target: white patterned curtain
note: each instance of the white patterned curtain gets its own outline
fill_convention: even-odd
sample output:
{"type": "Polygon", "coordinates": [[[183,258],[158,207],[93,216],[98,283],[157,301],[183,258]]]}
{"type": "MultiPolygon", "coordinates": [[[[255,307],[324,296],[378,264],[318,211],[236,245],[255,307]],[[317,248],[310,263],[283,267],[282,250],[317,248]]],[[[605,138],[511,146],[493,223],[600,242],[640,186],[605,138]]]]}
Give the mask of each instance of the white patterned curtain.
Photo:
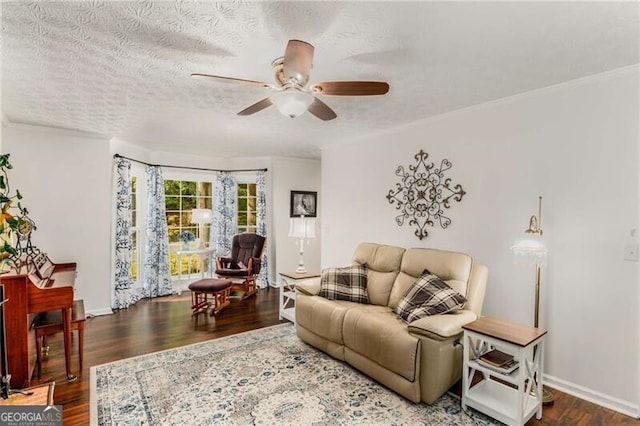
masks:
{"type": "MultiPolygon", "coordinates": [[[[256,184],[256,196],[257,200],[256,207],[256,216],[257,234],[262,236],[267,237],[266,208],[265,177],[265,171],[260,171],[257,173],[256,184]]],[[[262,255],[261,270],[257,280],[258,287],[265,288],[269,285],[268,278],[268,266],[267,245],[265,244],[264,250],[262,255]]]]}
{"type": "Polygon", "coordinates": [[[213,212],[210,247],[214,248],[214,256],[225,256],[231,253],[232,239],[237,231],[237,206],[236,202],[237,194],[236,180],[232,173],[228,172],[220,172],[217,176],[214,192],[213,212]]]}
{"type": "Polygon", "coordinates": [[[146,170],[147,174],[148,207],[146,229],[146,241],[144,262],[143,293],[144,297],[156,297],[171,294],[172,290],[169,261],[169,246],[165,208],[164,182],[161,168],[156,166],[148,166],[146,170]]]}
{"type": "Polygon", "coordinates": [[[140,294],[132,287],[134,283],[131,274],[131,265],[132,243],[130,234],[132,225],[131,214],[131,180],[130,176],[131,166],[130,162],[122,158],[117,158],[114,163],[115,214],[115,257],[114,292],[112,304],[112,309],[123,309],[135,303],[140,299],[140,294]]]}

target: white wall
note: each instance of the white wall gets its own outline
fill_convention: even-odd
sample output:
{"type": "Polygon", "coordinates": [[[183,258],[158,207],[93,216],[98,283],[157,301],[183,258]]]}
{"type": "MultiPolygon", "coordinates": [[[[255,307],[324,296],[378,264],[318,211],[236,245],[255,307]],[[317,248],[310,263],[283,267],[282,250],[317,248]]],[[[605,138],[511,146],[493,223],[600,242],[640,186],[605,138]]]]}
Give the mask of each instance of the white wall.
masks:
{"type": "Polygon", "coordinates": [[[9,175],[11,185],[23,194],[22,204],[29,209],[30,217],[36,222],[37,230],[32,233],[32,243],[48,254],[54,262],[78,262],[78,275],[76,281],[76,298],[83,299],[88,312],[110,312],[110,290],[109,271],[110,267],[111,163],[109,152],[109,141],[103,138],[67,131],[39,127],[7,125],[3,133],[3,153],[10,153],[13,167],[9,175]]]}
{"type": "MultiPolygon", "coordinates": [[[[294,271],[297,266],[299,257],[297,245],[297,239],[288,237],[290,208],[290,190],[313,191],[318,192],[318,208],[322,207],[322,194],[320,190],[320,161],[288,158],[273,158],[273,179],[274,185],[273,198],[274,228],[276,235],[275,243],[278,248],[275,261],[277,273],[294,271]]],[[[321,224],[320,217],[316,217],[316,238],[309,239],[304,247],[304,263],[307,271],[320,271],[321,224]]]]}
{"type": "Polygon", "coordinates": [[[639,413],[639,289],[638,263],[623,261],[623,246],[631,228],[638,228],[639,201],[638,152],[638,68],[631,68],[554,87],[442,116],[355,141],[341,141],[322,150],[322,267],[348,265],[355,246],[364,240],[408,247],[433,247],[467,252],[490,269],[484,313],[522,323],[533,324],[534,269],[514,265],[509,245],[527,229],[529,216],[536,213],[538,194],[543,196],[543,227],[550,252],[548,266],[543,273],[541,325],[549,330],[546,353],[545,382],[627,413],[639,413]],[[424,149],[437,164],[445,157],[454,164],[447,175],[467,191],[461,203],[453,203],[449,212],[453,222],[448,229],[432,228],[427,239],[419,241],[409,226],[399,227],[394,222],[395,210],[384,197],[399,179],[393,174],[398,165],[409,166],[418,150],[424,149]]]}

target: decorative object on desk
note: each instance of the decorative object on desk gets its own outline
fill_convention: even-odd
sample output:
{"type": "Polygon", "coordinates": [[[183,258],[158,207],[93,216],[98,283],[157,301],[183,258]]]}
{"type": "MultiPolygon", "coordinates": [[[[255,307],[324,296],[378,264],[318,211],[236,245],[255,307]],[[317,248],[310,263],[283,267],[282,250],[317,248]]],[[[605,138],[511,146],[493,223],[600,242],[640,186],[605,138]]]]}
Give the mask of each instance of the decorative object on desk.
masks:
{"type": "Polygon", "coordinates": [[[297,191],[293,190],[290,194],[290,218],[301,216],[316,218],[317,214],[317,192],[305,191],[297,191]]]}
{"type": "Polygon", "coordinates": [[[395,204],[400,213],[394,218],[398,226],[403,226],[406,220],[409,226],[416,226],[414,234],[421,240],[427,237],[428,233],[425,228],[429,226],[433,227],[437,221],[441,228],[446,229],[452,222],[450,218],[444,215],[444,209],[450,209],[450,200],[460,202],[466,193],[460,185],[453,185],[450,178],[445,178],[445,172],[452,168],[452,163],[446,159],[442,160],[439,168],[435,168],[434,162],[427,163],[428,154],[421,150],[414,157],[417,164],[408,166],[408,172],[402,165],[396,168],[395,175],[402,179],[396,184],[395,188],[388,191],[386,198],[390,204],[395,204]]]}
{"type": "Polygon", "coordinates": [[[296,268],[296,272],[301,273],[307,272],[304,263],[304,256],[303,258],[305,240],[311,238],[315,238],[315,219],[302,216],[298,217],[294,217],[290,218],[289,237],[293,237],[298,239],[299,258],[298,267],[296,268]]]}
{"type": "Polygon", "coordinates": [[[196,237],[195,236],[191,231],[182,231],[184,232],[180,233],[179,238],[182,243],[182,249],[185,250],[189,250],[189,243],[193,241],[195,241],[196,237]]]}
{"type": "Polygon", "coordinates": [[[13,168],[9,160],[11,154],[2,154],[0,157],[0,246],[0,273],[8,272],[7,268],[15,268],[15,259],[19,254],[14,242],[14,233],[18,233],[21,226],[26,232],[26,225],[23,225],[21,218],[11,215],[12,203],[17,200],[17,208],[23,215],[23,208],[20,202],[22,198],[21,193],[17,190],[12,194],[7,171],[13,168]]]}
{"type": "Polygon", "coordinates": [[[192,213],[191,222],[199,225],[198,232],[198,237],[200,240],[200,249],[205,247],[204,240],[204,225],[212,222],[212,209],[192,209],[192,213]]]}
{"type": "MultiPolygon", "coordinates": [[[[538,216],[532,215],[529,222],[529,228],[525,230],[525,235],[517,240],[511,249],[513,251],[516,263],[528,266],[535,266],[535,296],[534,319],[534,327],[538,328],[539,324],[540,284],[541,267],[546,264],[548,249],[542,237],[543,233],[541,226],[542,196],[539,196],[538,211],[538,216]]],[[[552,405],[554,401],[553,394],[545,388],[543,391],[543,405],[552,405]]]]}

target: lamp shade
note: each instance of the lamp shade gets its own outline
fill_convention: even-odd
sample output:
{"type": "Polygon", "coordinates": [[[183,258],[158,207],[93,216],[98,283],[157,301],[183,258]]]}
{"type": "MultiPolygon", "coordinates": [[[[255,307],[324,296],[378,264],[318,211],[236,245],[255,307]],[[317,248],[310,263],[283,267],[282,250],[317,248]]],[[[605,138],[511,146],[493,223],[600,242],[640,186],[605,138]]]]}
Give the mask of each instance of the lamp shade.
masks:
{"type": "Polygon", "coordinates": [[[294,89],[288,89],[276,93],[270,97],[271,101],[282,114],[291,118],[294,118],[306,112],[313,101],[313,97],[310,93],[301,91],[294,89]]]}
{"type": "Polygon", "coordinates": [[[540,235],[529,234],[516,241],[511,248],[514,254],[515,263],[527,265],[542,265],[546,264],[548,249],[543,239],[540,235]]]}
{"type": "Polygon", "coordinates": [[[289,236],[299,238],[315,238],[315,219],[311,218],[298,217],[290,218],[289,236]]]}
{"type": "Polygon", "coordinates": [[[210,223],[212,222],[212,213],[211,209],[192,209],[192,214],[191,223],[201,224],[210,223]]]}

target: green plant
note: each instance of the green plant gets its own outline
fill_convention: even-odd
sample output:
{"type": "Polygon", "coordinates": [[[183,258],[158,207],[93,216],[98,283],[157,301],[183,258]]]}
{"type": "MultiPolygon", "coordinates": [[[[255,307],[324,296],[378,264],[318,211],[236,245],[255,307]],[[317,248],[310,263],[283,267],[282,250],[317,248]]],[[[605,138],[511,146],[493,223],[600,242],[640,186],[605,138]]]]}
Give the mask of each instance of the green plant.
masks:
{"type": "Polygon", "coordinates": [[[2,154],[0,157],[0,204],[1,208],[0,217],[0,269],[5,269],[5,265],[13,266],[13,257],[18,255],[17,251],[13,244],[12,235],[17,232],[21,222],[20,217],[16,217],[11,214],[12,203],[17,200],[17,207],[21,213],[23,209],[20,202],[22,196],[18,190],[12,195],[7,171],[13,168],[9,160],[10,154],[2,154]]]}

